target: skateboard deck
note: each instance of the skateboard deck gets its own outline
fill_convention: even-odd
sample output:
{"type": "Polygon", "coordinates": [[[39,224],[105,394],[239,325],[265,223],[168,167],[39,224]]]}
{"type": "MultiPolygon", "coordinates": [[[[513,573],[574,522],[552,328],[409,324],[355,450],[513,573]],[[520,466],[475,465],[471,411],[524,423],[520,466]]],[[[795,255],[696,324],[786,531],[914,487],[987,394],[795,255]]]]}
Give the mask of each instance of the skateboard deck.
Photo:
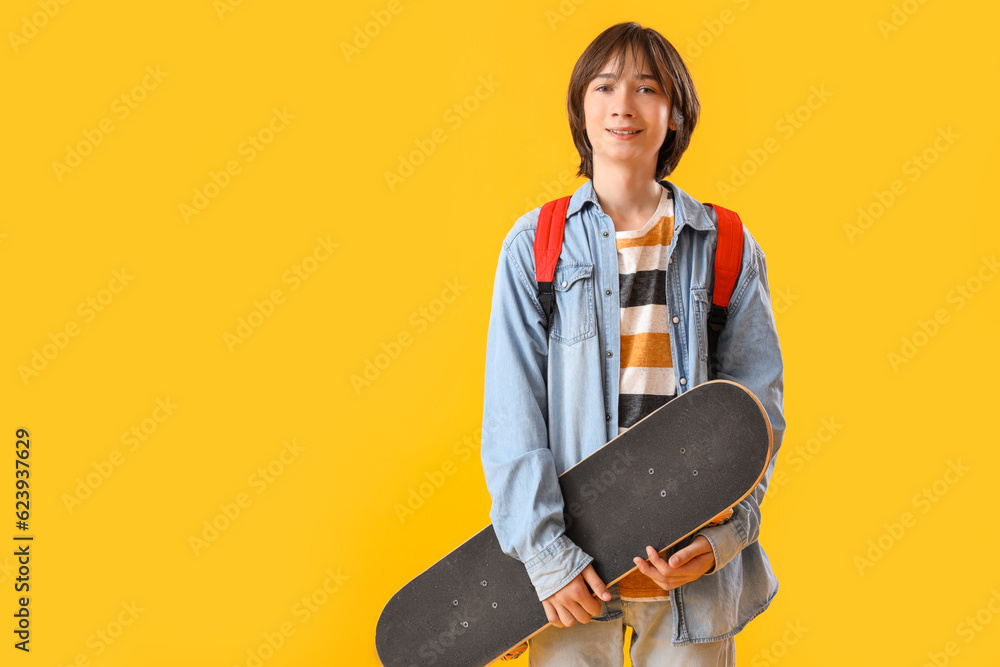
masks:
{"type": "MultiPolygon", "coordinates": [[[[646,558],[645,545],[660,543],[660,554],[696,532],[751,493],[765,473],[772,451],[771,427],[763,407],[751,392],[734,382],[715,380],[696,386],[662,406],[559,476],[567,536],[594,559],[592,565],[603,582],[609,586],[636,569],[633,557],[646,558]]],[[[376,651],[384,667],[436,665],[479,667],[493,662],[550,625],[523,563],[502,551],[491,523],[403,587],[386,603],[376,626],[376,651]]]]}

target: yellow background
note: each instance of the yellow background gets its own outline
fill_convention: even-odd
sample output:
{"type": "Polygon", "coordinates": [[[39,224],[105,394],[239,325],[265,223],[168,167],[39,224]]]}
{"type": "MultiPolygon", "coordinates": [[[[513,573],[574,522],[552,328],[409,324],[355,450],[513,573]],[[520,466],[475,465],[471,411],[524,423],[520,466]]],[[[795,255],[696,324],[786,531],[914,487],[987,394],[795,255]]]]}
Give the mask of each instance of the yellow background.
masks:
{"type": "Polygon", "coordinates": [[[245,1],[222,10],[210,0],[161,3],[74,1],[45,16],[40,1],[11,0],[1,12],[4,151],[0,262],[5,317],[0,404],[3,517],[0,580],[4,665],[150,665],[246,665],[270,633],[294,629],[263,665],[376,665],[373,629],[382,606],[398,588],[489,522],[490,504],[478,458],[486,330],[499,242],[519,214],[581,185],[565,112],[565,90],[576,57],[603,28],[628,19],[659,29],[686,56],[704,108],[690,147],[670,180],[696,198],[735,208],[765,250],[785,365],[787,429],[760,536],[782,586],[771,607],[736,637],[740,665],[938,664],[984,665],[998,653],[1000,576],[996,569],[996,314],[1000,284],[988,267],[1000,244],[991,194],[998,179],[996,6],[969,2],[601,2],[436,3],[406,1],[345,3],[245,1]],[[14,432],[31,430],[31,653],[12,649],[14,432]],[[284,300],[238,345],[225,338],[277,289],[284,300]],[[190,544],[222,511],[242,497],[250,503],[200,550],[190,544]],[[181,213],[232,160],[239,169],[196,216],[181,213]],[[114,126],[69,173],[53,167],[101,125],[114,126]],[[898,179],[901,193],[857,235],[858,207],[876,210],[898,179]],[[399,513],[430,478],[443,479],[412,513],[399,513]],[[385,178],[413,154],[418,165],[392,187],[385,178]],[[120,437],[143,424],[150,431],[133,452],[120,437]],[[123,614],[129,623],[110,644],[99,639],[123,614]],[[378,359],[382,367],[359,389],[351,381],[378,359]],[[736,171],[746,181],[726,198],[719,189],[736,171]],[[23,374],[37,352],[50,355],[37,374],[23,374]],[[274,110],[294,116],[269,137],[274,110]],[[744,163],[766,144],[774,149],[761,165],[744,163]],[[297,285],[287,278],[297,265],[315,269],[297,285]],[[248,135],[270,141],[249,160],[248,135]],[[178,406],[158,423],[157,399],[178,406]],[[301,449],[277,466],[285,440],[301,449]],[[262,488],[258,468],[282,470],[262,488]],[[927,153],[928,169],[913,171],[913,156],[927,153]],[[302,598],[324,600],[305,616],[302,598]],[[107,301],[89,316],[86,299],[107,301]],[[800,114],[793,133],[780,121],[800,114]],[[317,253],[319,237],[338,247],[317,253]],[[951,461],[968,470],[946,476],[951,461]],[[78,335],[59,337],[71,321],[78,335]]]}

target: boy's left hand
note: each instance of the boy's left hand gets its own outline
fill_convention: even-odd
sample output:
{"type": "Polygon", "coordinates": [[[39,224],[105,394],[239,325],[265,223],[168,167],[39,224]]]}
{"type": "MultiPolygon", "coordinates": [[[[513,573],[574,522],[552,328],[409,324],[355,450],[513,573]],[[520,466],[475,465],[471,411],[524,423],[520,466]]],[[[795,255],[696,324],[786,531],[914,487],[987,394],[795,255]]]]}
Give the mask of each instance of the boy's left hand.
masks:
{"type": "Polygon", "coordinates": [[[640,571],[656,583],[660,588],[667,591],[694,580],[715,566],[715,558],[710,544],[704,536],[698,535],[691,544],[670,556],[668,560],[664,560],[652,546],[646,546],[649,562],[637,557],[633,560],[640,571]]]}

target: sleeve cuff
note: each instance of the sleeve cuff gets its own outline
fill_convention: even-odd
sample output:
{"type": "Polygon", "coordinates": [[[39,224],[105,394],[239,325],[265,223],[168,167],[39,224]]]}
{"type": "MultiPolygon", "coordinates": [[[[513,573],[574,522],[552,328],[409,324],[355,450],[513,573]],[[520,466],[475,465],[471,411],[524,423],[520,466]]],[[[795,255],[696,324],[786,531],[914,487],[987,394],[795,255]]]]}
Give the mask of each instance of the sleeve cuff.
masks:
{"type": "Polygon", "coordinates": [[[746,536],[738,521],[729,521],[720,525],[703,528],[697,534],[705,537],[710,544],[715,560],[715,566],[704,574],[708,575],[713,574],[730,562],[746,545],[746,536]]]}
{"type": "Polygon", "coordinates": [[[558,591],[574,579],[594,559],[563,534],[558,537],[524,564],[540,601],[546,599],[558,591]]]}

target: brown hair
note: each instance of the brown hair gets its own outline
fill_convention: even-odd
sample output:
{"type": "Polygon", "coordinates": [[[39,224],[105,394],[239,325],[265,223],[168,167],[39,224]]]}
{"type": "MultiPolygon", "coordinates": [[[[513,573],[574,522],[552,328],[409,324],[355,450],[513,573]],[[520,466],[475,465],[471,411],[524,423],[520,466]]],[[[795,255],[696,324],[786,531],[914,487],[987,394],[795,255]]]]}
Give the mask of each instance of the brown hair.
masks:
{"type": "MultiPolygon", "coordinates": [[[[643,61],[654,66],[653,73],[662,90],[668,91],[672,119],[679,129],[668,131],[658,155],[655,178],[658,182],[674,170],[688,146],[700,112],[700,104],[690,75],[679,53],[658,31],[631,22],[617,24],[607,29],[591,42],[577,61],[571,76],[567,97],[567,106],[572,136],[582,160],[577,175],[593,179],[593,150],[584,128],[585,117],[583,103],[586,88],[600,71],[604,64],[617,55],[624,56],[629,49],[638,64],[643,61]],[[669,79],[669,84],[663,80],[664,71],[669,79]]],[[[615,82],[621,77],[626,58],[621,56],[615,76],[615,82]]]]}

